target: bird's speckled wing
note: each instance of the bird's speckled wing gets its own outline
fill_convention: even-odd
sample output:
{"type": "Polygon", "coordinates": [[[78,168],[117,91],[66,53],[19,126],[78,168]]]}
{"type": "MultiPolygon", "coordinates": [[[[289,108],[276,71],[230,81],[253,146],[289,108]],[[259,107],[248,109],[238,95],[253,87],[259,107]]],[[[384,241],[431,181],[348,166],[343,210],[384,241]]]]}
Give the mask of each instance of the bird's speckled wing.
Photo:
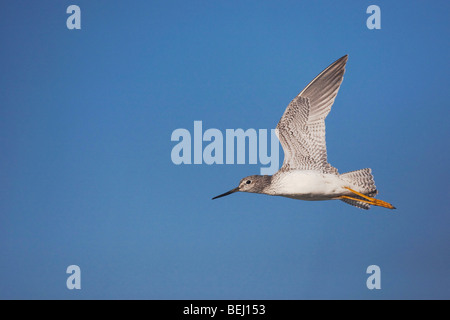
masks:
{"type": "Polygon", "coordinates": [[[291,102],[286,109],[276,128],[276,132],[284,151],[285,156],[281,171],[298,170],[314,170],[326,173],[338,173],[337,169],[330,165],[327,161],[327,156],[325,136],[325,119],[329,112],[342,82],[348,56],[346,55],[336,61],[319,74],[314,80],[310,82],[302,92],[295,98],[291,102]]]}

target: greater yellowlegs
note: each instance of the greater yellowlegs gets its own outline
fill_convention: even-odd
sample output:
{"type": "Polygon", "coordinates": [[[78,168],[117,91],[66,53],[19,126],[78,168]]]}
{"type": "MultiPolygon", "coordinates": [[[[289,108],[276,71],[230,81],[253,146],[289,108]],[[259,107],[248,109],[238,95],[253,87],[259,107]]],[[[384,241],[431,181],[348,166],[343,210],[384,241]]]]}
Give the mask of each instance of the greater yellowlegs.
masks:
{"type": "Polygon", "coordinates": [[[326,68],[293,99],[287,107],[276,128],[276,132],[285,154],[283,165],[273,176],[252,175],[244,178],[240,181],[239,186],[212,199],[216,199],[239,191],[244,192],[257,193],[303,200],[333,200],[338,199],[362,209],[369,209],[371,205],[394,209],[395,207],[384,201],[374,198],[377,193],[373,176],[370,168],[339,174],[337,169],[328,163],[325,136],[325,119],[329,112],[342,82],[348,56],[346,55],[326,68]]]}

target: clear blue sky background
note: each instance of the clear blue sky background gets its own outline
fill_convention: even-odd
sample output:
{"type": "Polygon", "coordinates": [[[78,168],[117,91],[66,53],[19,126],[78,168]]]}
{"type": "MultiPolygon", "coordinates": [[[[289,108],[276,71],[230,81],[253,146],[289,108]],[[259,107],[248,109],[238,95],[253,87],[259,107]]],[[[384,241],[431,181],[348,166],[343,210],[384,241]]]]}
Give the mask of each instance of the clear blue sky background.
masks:
{"type": "Polygon", "coordinates": [[[449,23],[450,5],[448,1],[176,1],[39,1],[4,1],[0,13],[0,298],[123,299],[407,299],[450,298],[449,166],[449,23]],[[211,202],[211,197],[235,187],[242,177],[259,173],[261,165],[173,165],[170,155],[175,142],[170,139],[173,129],[185,128],[193,132],[193,121],[202,120],[204,128],[274,129],[287,104],[314,76],[343,54],[349,54],[346,76],[327,123],[328,160],[342,172],[372,167],[381,198],[398,206],[396,212],[377,207],[365,212],[338,201],[310,202],[242,193],[211,202]],[[66,29],[66,8],[73,3],[81,6],[82,30],[66,29]],[[70,291],[66,287],[67,265],[80,265],[82,289],[70,291]],[[381,268],[381,290],[366,289],[366,268],[373,263],[381,268]],[[373,3],[381,6],[381,30],[368,30],[366,8],[373,3]]]}

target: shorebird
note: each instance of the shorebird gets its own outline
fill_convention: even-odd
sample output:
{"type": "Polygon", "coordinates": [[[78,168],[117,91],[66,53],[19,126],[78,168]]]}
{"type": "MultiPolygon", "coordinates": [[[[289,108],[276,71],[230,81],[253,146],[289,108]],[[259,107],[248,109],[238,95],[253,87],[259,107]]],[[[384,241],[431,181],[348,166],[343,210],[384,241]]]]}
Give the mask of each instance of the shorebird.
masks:
{"type": "Polygon", "coordinates": [[[251,175],[242,179],[237,187],[212,199],[216,199],[237,192],[246,192],[285,197],[302,200],[340,200],[346,203],[362,209],[369,209],[371,205],[394,209],[396,208],[389,203],[375,198],[377,191],[371,169],[367,168],[345,173],[339,174],[337,169],[328,163],[325,136],[325,119],[330,111],[342,82],[348,55],[345,55],[330,65],[310,82],[288,105],[276,128],[276,133],[281,143],[285,155],[282,167],[272,176],[251,175]]]}

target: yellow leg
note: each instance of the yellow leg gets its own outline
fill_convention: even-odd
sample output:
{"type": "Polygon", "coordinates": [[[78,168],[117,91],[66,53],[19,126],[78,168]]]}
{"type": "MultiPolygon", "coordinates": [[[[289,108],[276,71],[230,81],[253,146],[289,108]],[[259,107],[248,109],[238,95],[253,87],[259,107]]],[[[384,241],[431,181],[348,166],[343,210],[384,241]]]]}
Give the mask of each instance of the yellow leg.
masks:
{"type": "Polygon", "coordinates": [[[373,205],[373,202],[368,201],[361,199],[356,198],[348,196],[341,196],[340,199],[345,199],[354,200],[360,202],[369,203],[367,204],[373,205]]]}
{"type": "Polygon", "coordinates": [[[346,187],[343,187],[355,194],[363,198],[368,200],[368,201],[351,197],[347,196],[343,196],[340,198],[347,199],[348,199],[362,202],[377,206],[383,207],[391,209],[397,209],[389,203],[378,199],[373,198],[358,192],[350,188],[346,187]]]}

